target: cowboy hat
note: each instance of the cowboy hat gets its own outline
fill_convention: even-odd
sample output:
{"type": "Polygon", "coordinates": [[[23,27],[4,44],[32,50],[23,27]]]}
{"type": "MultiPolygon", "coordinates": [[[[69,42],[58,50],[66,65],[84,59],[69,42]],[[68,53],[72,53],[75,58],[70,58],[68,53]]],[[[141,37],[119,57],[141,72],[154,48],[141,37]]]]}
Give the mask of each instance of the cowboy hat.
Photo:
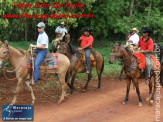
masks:
{"type": "Polygon", "coordinates": [[[152,33],[152,29],[149,27],[142,27],[141,31],[143,32],[141,33],[146,33],[147,32],[148,33],[152,33]]]}
{"type": "Polygon", "coordinates": [[[130,30],[132,31],[136,31],[137,34],[138,32],[140,31],[135,28],[134,28],[130,30]]]}
{"type": "Polygon", "coordinates": [[[63,22],[61,22],[61,25],[65,25],[65,23],[63,22]]]}

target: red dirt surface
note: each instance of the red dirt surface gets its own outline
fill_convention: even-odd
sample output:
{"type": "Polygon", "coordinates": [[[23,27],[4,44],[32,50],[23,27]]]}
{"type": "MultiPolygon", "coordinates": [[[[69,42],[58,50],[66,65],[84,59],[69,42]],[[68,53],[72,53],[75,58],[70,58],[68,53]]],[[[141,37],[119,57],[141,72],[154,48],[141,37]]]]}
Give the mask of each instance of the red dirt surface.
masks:
{"type": "MultiPolygon", "coordinates": [[[[144,80],[140,80],[140,91],[143,102],[143,107],[138,107],[138,98],[135,90],[132,84],[130,89],[129,102],[125,105],[120,104],[124,100],[126,92],[126,85],[125,80],[119,81],[115,78],[103,77],[102,80],[101,89],[98,91],[95,90],[97,86],[97,79],[92,79],[89,85],[87,93],[81,91],[85,83],[86,82],[75,82],[75,90],[73,94],[68,96],[68,98],[59,105],[57,104],[61,91],[61,90],[55,80],[56,84],[52,84],[49,88],[44,88],[45,84],[47,84],[46,80],[39,81],[35,87],[33,87],[36,98],[34,109],[34,122],[155,122],[155,107],[156,109],[155,102],[152,106],[147,102],[145,102],[145,99],[148,95],[148,86],[144,84],[144,80]]],[[[13,92],[15,88],[17,81],[7,81],[0,72],[0,107],[5,104],[9,104],[12,100],[13,96],[13,92]]],[[[25,88],[21,90],[18,100],[17,105],[22,104],[30,104],[31,101],[30,92],[25,88]]],[[[160,121],[163,121],[163,101],[161,97],[160,106],[160,110],[161,112],[160,117],[160,121]]],[[[9,74],[8,77],[14,77],[14,74],[9,74]]],[[[161,88],[161,95],[163,95],[163,88],[161,88]]],[[[0,122],[2,119],[0,114],[0,116],[0,122]]]]}

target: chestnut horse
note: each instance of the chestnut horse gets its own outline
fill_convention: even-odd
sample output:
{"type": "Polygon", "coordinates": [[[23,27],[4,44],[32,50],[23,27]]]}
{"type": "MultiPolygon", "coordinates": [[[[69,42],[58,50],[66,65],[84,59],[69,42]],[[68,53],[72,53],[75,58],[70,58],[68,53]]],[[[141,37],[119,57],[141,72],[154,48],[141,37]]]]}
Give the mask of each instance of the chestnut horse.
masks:
{"type": "MultiPolygon", "coordinates": [[[[120,58],[121,58],[122,62],[124,66],[124,70],[126,77],[127,83],[127,87],[126,96],[122,104],[126,104],[126,103],[128,100],[129,93],[131,81],[132,81],[135,87],[136,87],[136,91],[139,99],[139,103],[138,106],[141,107],[142,105],[142,100],[140,95],[138,79],[140,78],[141,73],[139,68],[138,67],[138,63],[136,58],[132,55],[131,51],[127,48],[122,47],[121,44],[115,43],[117,44],[115,44],[109,59],[109,63],[111,64],[113,63],[120,58]]],[[[152,63],[152,68],[151,79],[154,78],[154,80],[151,80],[149,84],[149,97],[145,99],[147,100],[145,101],[149,101],[151,105],[152,103],[153,105],[154,96],[156,88],[156,77],[159,75],[158,72],[154,72],[156,71],[160,71],[160,69],[156,68],[156,67],[153,61],[151,59],[152,63]]]]}
{"type": "MultiPolygon", "coordinates": [[[[35,98],[32,87],[31,88],[29,80],[30,76],[30,71],[27,67],[28,62],[27,61],[29,56],[28,53],[24,53],[17,49],[13,48],[13,47],[8,45],[8,43],[7,41],[4,45],[1,41],[0,43],[2,47],[0,49],[0,62],[7,61],[5,60],[9,60],[9,61],[13,67],[16,74],[16,79],[17,77],[18,81],[15,92],[14,97],[11,103],[11,105],[15,104],[16,102],[16,100],[23,82],[25,81],[25,82],[31,93],[32,100],[32,104],[34,104],[35,100],[35,98]]],[[[65,81],[66,72],[67,72],[70,65],[70,61],[69,60],[65,55],[61,54],[58,53],[58,67],[60,68],[56,69],[48,70],[47,72],[55,74],[56,73],[58,74],[59,80],[62,86],[62,92],[59,102],[58,100],[58,104],[62,102],[66,96],[67,85],[65,81]]],[[[46,70],[40,70],[40,72],[44,72],[46,70]]],[[[0,64],[2,64],[1,62],[0,64]]]]}
{"type": "MultiPolygon", "coordinates": [[[[62,42],[58,47],[57,52],[61,53],[65,55],[69,58],[70,62],[71,62],[69,70],[69,75],[67,79],[68,84],[71,90],[71,94],[73,92],[74,86],[73,88],[75,78],[77,73],[85,73],[86,71],[86,63],[81,60],[79,54],[79,53],[71,44],[66,42],[62,42]],[[69,81],[71,81],[71,85],[70,86],[69,81]]],[[[94,57],[96,62],[96,66],[93,66],[91,62],[91,72],[93,67],[96,67],[96,69],[98,77],[98,85],[97,89],[99,89],[101,86],[101,76],[103,71],[104,65],[104,59],[102,55],[102,54],[99,53],[93,50],[92,49],[92,53],[94,57]]],[[[89,83],[91,79],[92,75],[90,74],[92,73],[88,74],[88,79],[83,89],[83,91],[86,91],[89,83]]]]}

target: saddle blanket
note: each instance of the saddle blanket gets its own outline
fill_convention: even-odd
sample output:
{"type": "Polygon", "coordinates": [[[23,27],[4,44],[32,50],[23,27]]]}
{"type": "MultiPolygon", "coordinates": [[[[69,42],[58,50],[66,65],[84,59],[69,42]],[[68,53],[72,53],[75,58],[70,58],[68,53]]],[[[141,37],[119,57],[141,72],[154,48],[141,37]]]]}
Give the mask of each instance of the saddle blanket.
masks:
{"type": "MultiPolygon", "coordinates": [[[[139,66],[138,64],[139,68],[140,69],[145,69],[146,63],[144,54],[140,53],[133,53],[133,54],[136,58],[138,62],[139,66]]],[[[156,67],[159,68],[160,67],[160,63],[157,62],[159,62],[156,58],[155,56],[151,55],[150,56],[151,60],[153,60],[153,62],[154,62],[156,67]]]]}
{"type": "MultiPolygon", "coordinates": [[[[40,67],[41,70],[47,69],[48,70],[54,69],[58,69],[58,57],[57,53],[51,53],[47,54],[48,56],[47,55],[40,67]],[[47,58],[51,59],[52,60],[48,60],[47,62],[47,58]],[[47,63],[44,62],[45,60],[46,62],[47,63]]],[[[28,63],[28,69],[32,68],[31,67],[31,61],[29,58],[28,63]]]]}

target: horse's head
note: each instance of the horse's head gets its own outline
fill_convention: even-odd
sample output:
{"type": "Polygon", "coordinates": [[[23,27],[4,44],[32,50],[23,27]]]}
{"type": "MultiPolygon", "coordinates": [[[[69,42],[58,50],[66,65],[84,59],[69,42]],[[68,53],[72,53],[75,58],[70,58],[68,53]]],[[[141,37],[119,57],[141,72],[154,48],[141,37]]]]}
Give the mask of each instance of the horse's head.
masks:
{"type": "Polygon", "coordinates": [[[1,41],[0,44],[1,45],[0,52],[0,69],[2,66],[3,61],[4,61],[8,60],[9,56],[9,48],[7,40],[4,45],[1,41]]]}
{"type": "Polygon", "coordinates": [[[66,33],[65,36],[64,36],[62,41],[65,42],[69,43],[70,41],[70,34],[68,33],[66,33]]]}
{"type": "Polygon", "coordinates": [[[117,60],[122,57],[122,51],[121,50],[122,48],[120,43],[116,43],[114,46],[112,51],[110,55],[109,62],[111,64],[115,62],[117,60]]]}
{"type": "Polygon", "coordinates": [[[68,43],[64,42],[61,42],[57,47],[57,52],[65,55],[68,55],[68,47],[69,49],[68,43]]]}

